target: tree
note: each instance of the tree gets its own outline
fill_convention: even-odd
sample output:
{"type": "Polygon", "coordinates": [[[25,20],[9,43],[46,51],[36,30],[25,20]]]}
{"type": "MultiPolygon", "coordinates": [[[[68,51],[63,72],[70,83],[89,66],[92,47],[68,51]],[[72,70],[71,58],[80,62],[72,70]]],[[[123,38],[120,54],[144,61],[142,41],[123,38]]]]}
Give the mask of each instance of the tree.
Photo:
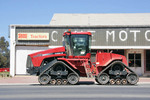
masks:
{"type": "Polygon", "coordinates": [[[9,47],[9,42],[5,40],[5,38],[4,37],[0,37],[0,68],[4,68],[9,67],[10,59],[10,51],[8,47],[9,47]]]}

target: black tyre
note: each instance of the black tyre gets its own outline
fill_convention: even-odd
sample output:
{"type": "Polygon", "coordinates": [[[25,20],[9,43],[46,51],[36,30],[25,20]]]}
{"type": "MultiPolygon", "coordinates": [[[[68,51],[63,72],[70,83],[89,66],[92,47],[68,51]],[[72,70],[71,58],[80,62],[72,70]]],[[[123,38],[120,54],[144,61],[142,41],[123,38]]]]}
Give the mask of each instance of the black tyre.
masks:
{"type": "Polygon", "coordinates": [[[127,75],[127,80],[129,83],[129,84],[133,85],[137,83],[139,79],[137,75],[133,73],[131,73],[127,75]]]}
{"type": "Polygon", "coordinates": [[[127,84],[127,80],[126,79],[122,79],[121,81],[123,85],[126,85],[127,84]]]}
{"type": "Polygon", "coordinates": [[[68,83],[72,85],[74,85],[78,83],[79,79],[79,78],[76,74],[72,73],[70,73],[67,78],[68,83]]]}
{"type": "Polygon", "coordinates": [[[109,75],[105,73],[103,73],[99,75],[98,74],[97,79],[98,83],[103,85],[108,83],[109,79],[109,75]]]}
{"type": "Polygon", "coordinates": [[[49,83],[51,79],[51,78],[48,74],[44,74],[40,76],[39,76],[38,80],[40,84],[45,85],[49,83]]]}
{"type": "Polygon", "coordinates": [[[120,79],[116,79],[116,83],[117,85],[121,85],[121,80],[120,79]]]}
{"type": "Polygon", "coordinates": [[[67,79],[63,79],[62,81],[62,85],[66,85],[68,83],[67,79]]]}
{"type": "Polygon", "coordinates": [[[109,82],[112,86],[113,85],[115,84],[115,80],[114,79],[110,79],[109,82]]]}
{"type": "Polygon", "coordinates": [[[63,84],[62,83],[61,79],[57,79],[57,80],[56,84],[59,85],[63,84]]]}
{"type": "Polygon", "coordinates": [[[56,80],[55,79],[51,79],[50,82],[51,85],[55,85],[56,84],[56,80]]]}

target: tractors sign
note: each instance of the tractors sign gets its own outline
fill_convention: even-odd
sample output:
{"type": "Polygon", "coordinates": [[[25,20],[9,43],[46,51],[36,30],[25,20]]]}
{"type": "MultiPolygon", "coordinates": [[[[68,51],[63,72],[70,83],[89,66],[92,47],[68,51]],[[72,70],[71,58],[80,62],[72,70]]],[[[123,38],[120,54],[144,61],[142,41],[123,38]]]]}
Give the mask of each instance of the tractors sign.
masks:
{"type": "Polygon", "coordinates": [[[18,33],[18,40],[49,40],[49,33],[18,33]]]}

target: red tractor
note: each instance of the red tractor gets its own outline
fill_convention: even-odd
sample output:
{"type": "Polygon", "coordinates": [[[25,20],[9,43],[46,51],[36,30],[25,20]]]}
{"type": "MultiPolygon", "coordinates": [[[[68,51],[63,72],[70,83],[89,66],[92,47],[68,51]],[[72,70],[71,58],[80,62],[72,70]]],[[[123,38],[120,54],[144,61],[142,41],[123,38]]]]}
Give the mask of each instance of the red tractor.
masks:
{"type": "Polygon", "coordinates": [[[90,54],[91,48],[91,33],[89,32],[74,32],[68,31],[63,34],[64,40],[63,45],[64,43],[64,46],[59,48],[49,49],[44,51],[38,52],[28,55],[27,62],[27,72],[31,75],[36,74],[38,77],[39,83],[44,85],[46,84],[50,84],[54,85],[55,84],[59,85],[61,84],[65,85],[67,84],[71,84],[73,85],[78,83],[79,82],[79,78],[82,77],[95,78],[96,82],[103,85],[108,84],[124,84],[122,85],[129,84],[135,84],[138,82],[139,78],[137,74],[130,69],[127,65],[127,61],[125,57],[125,56],[117,54],[100,52],[97,52],[95,61],[93,64],[91,61],[91,52],[90,54]]]}

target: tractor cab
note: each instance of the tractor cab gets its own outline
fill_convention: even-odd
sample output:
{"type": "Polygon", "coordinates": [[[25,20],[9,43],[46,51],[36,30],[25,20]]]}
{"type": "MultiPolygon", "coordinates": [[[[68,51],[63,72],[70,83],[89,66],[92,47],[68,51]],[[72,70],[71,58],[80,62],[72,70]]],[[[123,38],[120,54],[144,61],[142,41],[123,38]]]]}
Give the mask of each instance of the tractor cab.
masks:
{"type": "Polygon", "coordinates": [[[75,58],[78,57],[79,59],[79,57],[83,58],[82,57],[86,58],[90,58],[91,44],[91,33],[89,32],[75,32],[67,31],[69,32],[65,32],[63,36],[64,36],[64,44],[66,51],[67,57],[71,57],[75,58]]]}

